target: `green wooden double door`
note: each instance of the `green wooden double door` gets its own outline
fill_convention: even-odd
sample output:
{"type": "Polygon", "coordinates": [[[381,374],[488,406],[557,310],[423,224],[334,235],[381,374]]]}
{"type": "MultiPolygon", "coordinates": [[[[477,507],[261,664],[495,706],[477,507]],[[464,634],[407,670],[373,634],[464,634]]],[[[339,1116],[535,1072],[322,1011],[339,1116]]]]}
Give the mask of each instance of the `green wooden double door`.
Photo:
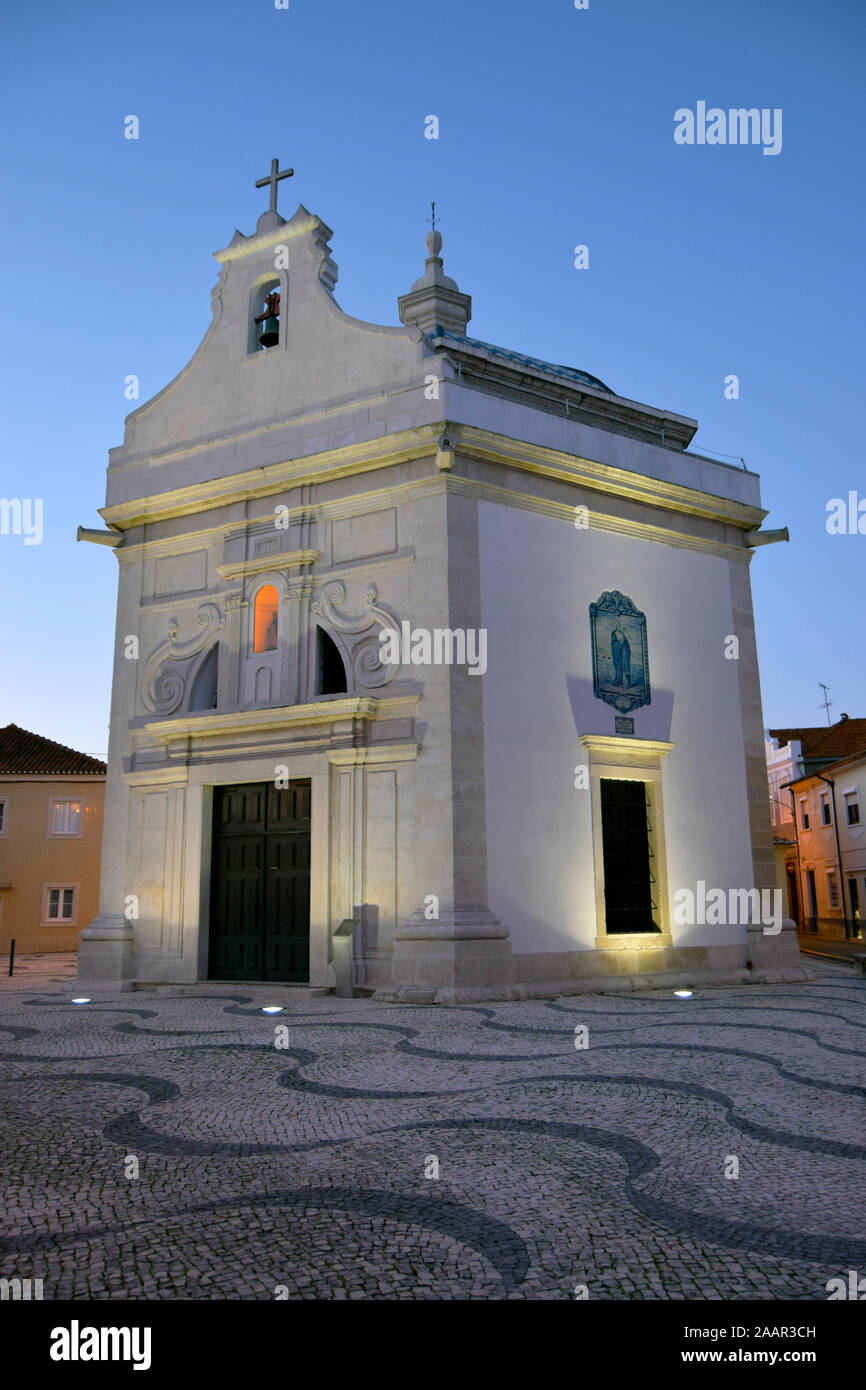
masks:
{"type": "Polygon", "coordinates": [[[294,779],[283,789],[269,782],[218,787],[214,791],[210,923],[209,979],[307,982],[309,980],[311,804],[311,781],[294,779]]]}

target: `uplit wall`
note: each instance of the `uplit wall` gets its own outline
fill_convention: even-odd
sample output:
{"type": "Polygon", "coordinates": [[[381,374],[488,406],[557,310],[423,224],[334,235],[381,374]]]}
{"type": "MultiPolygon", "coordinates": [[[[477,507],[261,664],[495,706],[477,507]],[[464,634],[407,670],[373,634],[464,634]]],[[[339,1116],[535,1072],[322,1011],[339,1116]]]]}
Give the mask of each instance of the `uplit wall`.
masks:
{"type": "MultiPolygon", "coordinates": [[[[580,734],[614,735],[614,709],[593,696],[589,606],[604,590],[622,590],[646,616],[652,702],[635,713],[635,737],[674,743],[662,766],[669,895],[703,880],[708,888],[750,888],[754,883],[736,660],[724,658],[725,637],[733,633],[728,559],[594,529],[579,530],[562,520],[484,501],[479,508],[483,621],[488,630],[488,670],[483,682],[489,907],[511,931],[514,954],[594,948],[596,927],[589,791],[574,789],[574,767],[587,761],[580,734]]],[[[707,947],[745,941],[745,927],[678,926],[672,922],[674,945],[707,947]]]]}

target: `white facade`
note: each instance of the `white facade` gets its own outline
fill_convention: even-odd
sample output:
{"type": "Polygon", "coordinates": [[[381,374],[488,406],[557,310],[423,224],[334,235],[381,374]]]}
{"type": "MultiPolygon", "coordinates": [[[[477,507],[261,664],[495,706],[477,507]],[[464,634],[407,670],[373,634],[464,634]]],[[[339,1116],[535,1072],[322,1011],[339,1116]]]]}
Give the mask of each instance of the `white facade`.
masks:
{"type": "MultiPolygon", "coordinates": [[[[676,921],[677,891],[703,883],[721,891],[773,888],[774,875],[748,565],[762,512],[756,475],[686,453],[696,422],[619,397],[590,375],[505,352],[465,335],[471,303],[443,273],[438,232],[430,235],[425,274],[399,302],[401,327],[362,324],[338,309],[326,226],[301,207],[289,223],[266,212],[252,238],[237,233],[220,260],[212,325],[190,363],[166,389],[127,418],[124,445],[111,451],[105,509],[120,576],[100,915],[83,934],[79,973],[92,987],[203,979],[214,975],[214,896],[225,890],[216,865],[214,808],[228,788],[309,784],[309,983],[333,984],[333,931],[354,917],[354,982],[387,998],[442,1002],[674,980],[800,977],[795,934],[751,922],[710,925],[676,921]],[[614,936],[606,930],[600,786],[618,778],[646,784],[659,930],[614,936]],[[614,709],[594,695],[589,605],[615,589],[645,614],[651,702],[635,710],[632,734],[617,732],[614,709]],[[379,632],[409,623],[412,631],[486,632],[486,673],[453,664],[383,664],[379,632]],[[255,651],[256,597],[264,585],[276,591],[276,647],[255,651]],[[337,647],[347,677],[345,693],[321,693],[321,629],[337,647]],[[254,319],[269,291],[280,292],[279,341],[261,351],[254,319]]],[[[236,880],[269,901],[269,880],[239,867],[236,880]]]]}
{"type": "MultiPolygon", "coordinates": [[[[647,609],[648,639],[653,684],[651,704],[635,711],[635,739],[673,744],[663,766],[667,873],[670,889],[702,881],[724,889],[753,883],[748,816],[719,810],[748,804],[745,759],[731,759],[730,747],[741,747],[744,738],[737,663],[722,658],[723,636],[734,631],[729,565],[722,559],[598,530],[574,531],[552,519],[495,506],[482,506],[482,574],[490,660],[483,690],[491,909],[510,926],[514,953],[582,951],[595,947],[597,911],[592,877],[593,839],[590,792],[575,788],[574,767],[590,762],[579,736],[612,734],[613,710],[593,695],[588,609],[601,590],[620,588],[647,609]],[[526,739],[526,710],[544,710],[526,739]]],[[[703,949],[708,944],[697,924],[680,929],[678,945],[703,949]]],[[[735,925],[713,929],[713,949],[738,943],[735,925]]]]}

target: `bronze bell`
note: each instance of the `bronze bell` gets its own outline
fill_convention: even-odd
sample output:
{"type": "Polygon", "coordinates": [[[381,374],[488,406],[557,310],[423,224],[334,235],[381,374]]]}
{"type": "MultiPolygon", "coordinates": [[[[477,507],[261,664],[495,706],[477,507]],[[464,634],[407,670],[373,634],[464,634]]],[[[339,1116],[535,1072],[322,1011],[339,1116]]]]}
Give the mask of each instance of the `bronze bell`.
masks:
{"type": "Polygon", "coordinates": [[[279,321],[274,315],[266,318],[263,329],[258,339],[260,345],[266,349],[277,344],[279,340],[279,321]]]}

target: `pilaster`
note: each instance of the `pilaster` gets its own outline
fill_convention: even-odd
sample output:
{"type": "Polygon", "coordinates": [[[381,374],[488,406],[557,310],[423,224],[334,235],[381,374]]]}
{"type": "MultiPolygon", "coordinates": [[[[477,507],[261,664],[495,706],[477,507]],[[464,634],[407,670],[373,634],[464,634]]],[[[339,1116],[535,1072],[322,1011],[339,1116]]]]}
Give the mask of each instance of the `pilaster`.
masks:
{"type": "MultiPolygon", "coordinates": [[[[729,567],[734,630],[739,640],[738,675],[754,886],[759,889],[773,890],[777,888],[766,764],[762,703],[749,569],[746,565],[731,563],[729,567]]],[[[795,922],[785,918],[780,933],[768,934],[760,924],[750,925],[747,932],[747,957],[754,971],[769,973],[769,979],[776,979],[780,970],[786,978],[794,970],[794,979],[803,977],[795,922]]]]}
{"type": "Polygon", "coordinates": [[[218,708],[223,710],[236,708],[240,700],[240,661],[243,638],[246,627],[248,605],[241,591],[227,595],[224,600],[225,620],[225,634],[220,655],[218,675],[218,708]]]}
{"type": "Polygon", "coordinates": [[[126,901],[129,891],[127,872],[129,809],[129,788],[124,778],[124,766],[129,750],[128,724],[135,711],[136,687],[141,662],[125,658],[125,637],[138,632],[142,561],[140,556],[126,562],[121,549],[115,552],[118,557],[118,603],[114,647],[114,662],[101,861],[99,913],[81,933],[77,972],[79,989],[121,991],[130,989],[135,938],[135,928],[125,915],[126,901]]]}

